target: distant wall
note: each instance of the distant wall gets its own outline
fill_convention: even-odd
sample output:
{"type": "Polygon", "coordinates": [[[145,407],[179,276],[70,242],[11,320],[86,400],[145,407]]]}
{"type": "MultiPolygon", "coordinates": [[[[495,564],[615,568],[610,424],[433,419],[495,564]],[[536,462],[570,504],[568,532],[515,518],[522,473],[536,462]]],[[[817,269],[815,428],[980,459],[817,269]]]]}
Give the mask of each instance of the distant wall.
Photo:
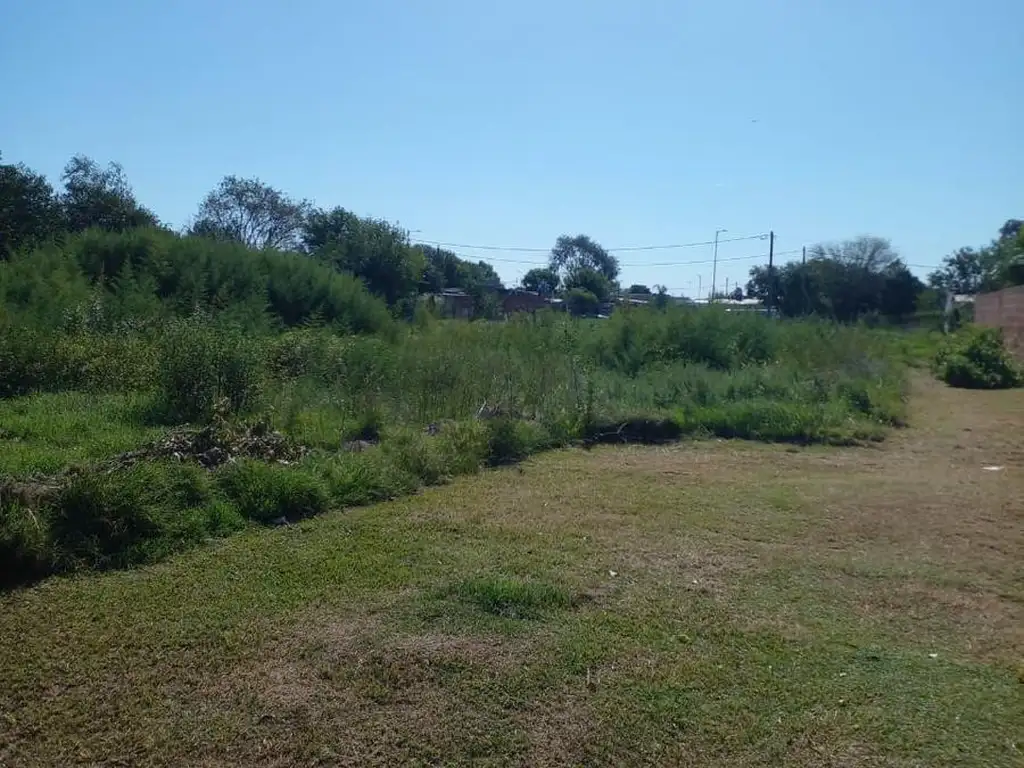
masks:
{"type": "Polygon", "coordinates": [[[1024,359],[1024,285],[1001,289],[1003,290],[977,295],[975,301],[975,324],[984,326],[1001,328],[1008,347],[1014,351],[1019,358],[1024,359]]]}

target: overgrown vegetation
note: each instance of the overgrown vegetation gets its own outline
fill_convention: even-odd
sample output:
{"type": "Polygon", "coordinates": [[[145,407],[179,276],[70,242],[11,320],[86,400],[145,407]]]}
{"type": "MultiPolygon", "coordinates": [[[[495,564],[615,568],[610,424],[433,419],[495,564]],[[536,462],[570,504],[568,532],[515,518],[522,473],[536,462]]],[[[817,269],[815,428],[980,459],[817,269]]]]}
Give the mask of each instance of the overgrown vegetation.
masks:
{"type": "Polygon", "coordinates": [[[1021,386],[1024,382],[1024,374],[1004,344],[1000,329],[969,327],[947,337],[934,359],[935,374],[951,386],[974,389],[1003,389],[1021,386]]]}
{"type": "MultiPolygon", "coordinates": [[[[462,323],[425,316],[414,325],[399,324],[356,280],[298,254],[249,250],[237,244],[143,229],[120,234],[92,231],[14,257],[0,266],[0,291],[4,308],[0,358],[5,405],[0,410],[0,438],[7,447],[0,468],[20,490],[5,495],[2,528],[8,582],[65,570],[118,567],[149,561],[248,524],[292,521],[338,507],[398,496],[484,466],[519,461],[539,450],[576,443],[647,441],[706,435],[780,441],[845,443],[878,438],[903,419],[903,367],[884,333],[811,321],[783,323],[758,315],[673,308],[624,310],[601,322],[548,313],[500,323],[462,323]],[[294,456],[224,462],[189,449],[158,453],[152,467],[103,468],[102,462],[180,425],[211,426],[264,421],[304,450],[294,456]],[[82,430],[64,430],[49,420],[55,397],[62,397],[63,420],[90,424],[82,430]],[[116,409],[91,412],[112,397],[128,398],[116,409]],[[34,500],[30,489],[54,488],[34,500]]],[[[204,451],[224,450],[215,440],[204,451]]]]}
{"type": "MultiPolygon", "coordinates": [[[[474,318],[496,317],[501,281],[490,265],[470,263],[439,247],[414,245],[399,226],[337,208],[317,209],[256,179],[227,178],[201,202],[197,215],[182,233],[172,232],[137,200],[120,167],[77,157],[68,163],[59,192],[25,166],[2,165],[0,235],[0,458],[4,581],[21,581],[54,572],[141,564],[247,525],[289,522],[335,508],[399,496],[479,468],[516,462],[550,447],[607,442],[661,442],[705,435],[773,441],[843,443],[878,439],[903,420],[906,344],[889,333],[814,319],[785,323],[758,314],[686,309],[657,287],[647,307],[622,307],[604,321],[574,318],[605,312],[619,291],[618,259],[586,234],[558,238],[547,268],[529,272],[523,285],[546,295],[561,293],[570,311],[524,315],[499,324],[443,321],[418,296],[457,287],[468,298],[474,318]],[[233,452],[228,433],[257,427],[279,433],[293,451],[233,452]],[[185,424],[202,438],[182,437],[185,424]],[[134,460],[110,463],[127,452],[134,460]],[[163,450],[144,448],[163,439],[163,450]]],[[[871,237],[812,254],[815,267],[833,263],[835,292],[851,274],[887,300],[883,313],[899,317],[918,290],[886,242],[871,237]]],[[[833,301],[831,311],[792,312],[845,320],[868,319],[863,301],[840,311],[833,301]]]]}

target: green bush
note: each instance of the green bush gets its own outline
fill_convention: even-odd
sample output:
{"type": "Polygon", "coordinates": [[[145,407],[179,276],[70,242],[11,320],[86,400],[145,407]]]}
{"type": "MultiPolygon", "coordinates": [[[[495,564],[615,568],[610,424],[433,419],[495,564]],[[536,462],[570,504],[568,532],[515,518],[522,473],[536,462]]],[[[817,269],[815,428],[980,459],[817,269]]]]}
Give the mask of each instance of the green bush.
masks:
{"type": "Polygon", "coordinates": [[[231,329],[218,330],[196,320],[172,322],[161,340],[159,348],[159,390],[153,407],[157,416],[170,423],[208,423],[217,411],[225,406],[230,413],[244,413],[253,409],[259,401],[263,387],[263,369],[259,346],[252,337],[231,329]]]}
{"type": "Polygon", "coordinates": [[[540,449],[549,441],[547,434],[539,424],[526,422],[518,419],[502,416],[486,421],[488,439],[487,446],[487,463],[492,466],[518,462],[540,449]]]}
{"type": "Polygon", "coordinates": [[[949,337],[937,353],[934,363],[934,370],[939,378],[954,387],[974,389],[999,389],[1016,387],[1024,384],[1024,374],[1005,346],[1000,329],[969,327],[949,337]]]}
{"type": "MultiPolygon", "coordinates": [[[[100,460],[131,447],[144,426],[139,417],[159,416],[163,422],[218,422],[252,411],[313,451],[296,466],[242,460],[217,469],[199,501],[170,492],[163,467],[148,488],[133,472],[85,473],[52,506],[28,513],[10,504],[0,525],[0,544],[25,574],[51,569],[129,565],[238,529],[251,521],[265,523],[394,498],[485,466],[517,462],[542,449],[582,441],[659,442],[700,435],[778,441],[845,443],[876,438],[903,421],[909,341],[892,331],[808,321],[779,321],[754,314],[675,307],[619,310],[606,320],[580,320],[552,312],[496,324],[435,320],[417,327],[388,325],[378,335],[344,336],[335,326],[277,330],[272,322],[239,323],[249,310],[235,299],[248,294],[249,278],[185,269],[185,254],[212,268],[252,252],[143,235],[137,241],[89,235],[76,251],[100,285],[103,269],[120,269],[120,285],[91,309],[64,326],[44,323],[12,298],[18,323],[0,309],[0,321],[15,332],[0,334],[0,393],[12,396],[37,390],[139,391],[108,414],[96,411],[101,398],[81,393],[75,401],[93,409],[87,424],[119,422],[116,430],[80,438],[54,421],[23,414],[3,426],[28,448],[32,466],[60,469],[71,455],[100,460]],[[151,312],[140,275],[147,271],[173,307],[160,327],[131,323],[131,312],[151,312]],[[194,296],[201,310],[182,320],[178,298],[194,296]],[[170,264],[154,263],[153,254],[163,254],[170,264]]],[[[307,310],[297,305],[280,316],[298,317],[307,310]]],[[[967,350],[956,355],[972,361],[979,356],[967,350]]],[[[7,412],[21,414],[16,400],[7,412]]]]}
{"type": "Polygon", "coordinates": [[[437,439],[416,430],[402,429],[386,435],[382,445],[383,450],[394,464],[402,470],[414,476],[425,485],[437,485],[449,476],[437,439]]]}
{"type": "Polygon", "coordinates": [[[486,425],[478,420],[443,422],[436,437],[439,452],[447,473],[452,476],[476,473],[487,459],[489,454],[489,434],[486,425]]]}
{"type": "Polygon", "coordinates": [[[326,484],[317,474],[300,467],[266,463],[254,460],[244,459],[226,465],[216,473],[218,485],[244,518],[262,524],[269,524],[282,519],[294,521],[321,514],[330,507],[330,498],[326,484]]]}
{"type": "Polygon", "coordinates": [[[5,306],[53,328],[61,317],[88,316],[94,330],[120,322],[190,316],[197,310],[250,327],[286,327],[317,323],[356,333],[388,331],[394,324],[384,302],[370,294],[360,280],[300,254],[271,251],[254,251],[239,244],[198,237],[183,237],[166,230],[144,228],[117,233],[94,229],[66,238],[62,245],[51,245],[0,264],[0,298],[5,306]]]}
{"type": "Polygon", "coordinates": [[[398,466],[390,455],[377,446],[364,451],[343,453],[318,459],[310,465],[323,478],[331,498],[338,507],[360,506],[395,498],[415,492],[420,486],[420,479],[398,466]]]}
{"type": "Polygon", "coordinates": [[[36,329],[24,326],[0,327],[0,397],[9,397],[26,394],[35,391],[54,390],[62,388],[75,382],[69,380],[72,368],[57,356],[57,340],[54,334],[48,334],[36,329]]]}

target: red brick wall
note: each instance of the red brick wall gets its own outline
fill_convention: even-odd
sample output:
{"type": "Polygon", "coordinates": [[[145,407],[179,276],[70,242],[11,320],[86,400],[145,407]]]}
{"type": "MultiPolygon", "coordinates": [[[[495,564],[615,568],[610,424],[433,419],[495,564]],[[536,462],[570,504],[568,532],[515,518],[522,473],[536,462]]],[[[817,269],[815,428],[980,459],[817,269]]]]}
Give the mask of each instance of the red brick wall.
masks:
{"type": "Polygon", "coordinates": [[[1024,359],[1024,285],[978,295],[975,301],[975,324],[1001,328],[1008,347],[1015,351],[1018,356],[1024,359]]]}

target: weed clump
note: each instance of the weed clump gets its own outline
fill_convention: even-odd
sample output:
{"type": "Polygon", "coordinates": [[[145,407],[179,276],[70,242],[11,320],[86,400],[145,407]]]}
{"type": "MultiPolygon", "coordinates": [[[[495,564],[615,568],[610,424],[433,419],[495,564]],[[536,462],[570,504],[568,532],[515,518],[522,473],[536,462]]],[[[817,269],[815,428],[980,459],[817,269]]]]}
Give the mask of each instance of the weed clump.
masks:
{"type": "Polygon", "coordinates": [[[253,338],[232,329],[218,330],[194,321],[181,321],[172,325],[163,336],[160,350],[159,387],[154,405],[155,414],[170,423],[207,423],[214,417],[217,405],[224,402],[230,413],[244,413],[252,410],[258,403],[263,386],[259,350],[253,338]]]}
{"type": "Polygon", "coordinates": [[[997,329],[971,327],[950,336],[935,357],[934,368],[936,375],[951,386],[972,389],[1003,389],[1021,386],[1024,382],[1024,374],[1005,346],[1001,331],[997,329]]]}
{"type": "Polygon", "coordinates": [[[324,513],[330,507],[330,497],[326,485],[320,476],[300,467],[271,464],[249,459],[242,459],[227,465],[217,472],[217,484],[243,517],[257,523],[268,524],[280,521],[295,521],[324,513]]]}
{"type": "Polygon", "coordinates": [[[121,568],[155,561],[201,542],[208,534],[211,514],[217,515],[218,527],[223,527],[220,511],[214,509],[214,492],[208,477],[198,466],[171,462],[152,462],[113,472],[84,472],[73,478],[58,494],[47,510],[55,570],[121,568]]]}

